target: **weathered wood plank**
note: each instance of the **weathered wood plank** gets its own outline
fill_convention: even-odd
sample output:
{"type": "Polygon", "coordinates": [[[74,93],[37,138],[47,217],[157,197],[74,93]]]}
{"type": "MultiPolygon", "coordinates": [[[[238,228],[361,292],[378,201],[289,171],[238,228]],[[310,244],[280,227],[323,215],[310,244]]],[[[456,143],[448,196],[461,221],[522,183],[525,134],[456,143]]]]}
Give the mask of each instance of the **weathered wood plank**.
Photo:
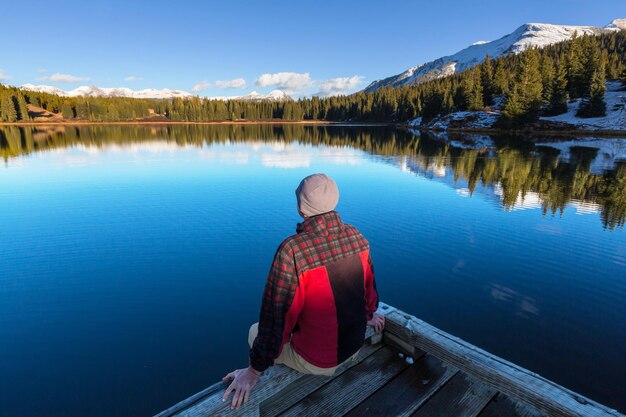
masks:
{"type": "Polygon", "coordinates": [[[384,340],[386,345],[391,346],[395,348],[406,355],[411,357],[418,356],[418,357],[424,354],[424,352],[397,336],[389,332],[384,332],[384,340]]]}
{"type": "Polygon", "coordinates": [[[479,417],[548,417],[548,416],[531,407],[516,401],[514,401],[504,395],[499,393],[487,406],[479,415],[479,417]]]}
{"type": "Polygon", "coordinates": [[[227,383],[220,381],[191,396],[178,403],[154,416],[155,417],[168,417],[173,416],[182,411],[188,408],[203,398],[208,396],[218,391],[224,392],[225,388],[227,388],[227,383]]]}
{"type": "Polygon", "coordinates": [[[224,388],[204,398],[190,407],[179,412],[175,416],[193,417],[220,416],[259,416],[259,403],[264,399],[272,395],[281,390],[286,386],[305,376],[305,375],[282,365],[277,365],[272,367],[262,375],[247,403],[239,409],[235,410],[230,410],[230,401],[224,402],[222,400],[227,384],[224,384],[224,388]]]}
{"type": "Polygon", "coordinates": [[[476,417],[489,402],[496,395],[496,391],[476,381],[469,378],[462,373],[457,373],[454,377],[437,392],[420,408],[412,415],[416,417],[439,417],[444,416],[467,417],[476,417]]]}
{"type": "Polygon", "coordinates": [[[436,357],[510,397],[537,409],[541,412],[554,417],[626,417],[620,413],[561,386],[530,371],[489,353],[399,310],[382,303],[378,311],[386,316],[385,331],[393,334],[420,349],[436,357]]]}
{"type": "Polygon", "coordinates": [[[389,348],[384,347],[358,365],[332,380],[316,391],[312,393],[280,415],[285,416],[338,416],[343,415],[355,407],[408,366],[405,360],[399,358],[396,352],[389,348]]]}
{"type": "Polygon", "coordinates": [[[356,359],[351,361],[347,361],[338,368],[332,377],[307,375],[292,383],[270,397],[264,400],[260,404],[260,416],[263,417],[275,416],[283,412],[314,391],[358,364],[381,348],[381,345],[366,345],[361,348],[356,359]]]}
{"type": "Polygon", "coordinates": [[[449,367],[431,355],[425,355],[378,391],[368,398],[346,415],[350,417],[389,416],[410,416],[415,411],[459,371],[455,368],[449,367]]]}
{"type": "MultiPolygon", "coordinates": [[[[309,380],[312,376],[303,374],[281,365],[276,365],[265,372],[253,390],[247,403],[238,410],[230,410],[230,402],[222,402],[222,398],[228,384],[220,382],[184,400],[159,414],[158,417],[182,416],[190,417],[201,416],[220,416],[224,415],[233,416],[258,416],[260,412],[259,407],[260,403],[273,396],[295,382],[296,386],[301,379],[309,380]]],[[[368,326],[366,333],[366,343],[362,348],[356,363],[358,363],[370,354],[381,347],[368,345],[376,342],[373,338],[376,334],[372,328],[368,326]]],[[[336,372],[340,372],[340,367],[336,372]]]]}

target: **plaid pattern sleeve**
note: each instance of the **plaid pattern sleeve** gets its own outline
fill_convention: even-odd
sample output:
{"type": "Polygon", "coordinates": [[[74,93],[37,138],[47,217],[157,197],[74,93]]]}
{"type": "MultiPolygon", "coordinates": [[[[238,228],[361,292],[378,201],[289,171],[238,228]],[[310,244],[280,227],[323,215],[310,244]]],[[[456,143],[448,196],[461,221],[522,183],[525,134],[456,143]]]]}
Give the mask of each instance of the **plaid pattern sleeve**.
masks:
{"type": "Polygon", "coordinates": [[[374,268],[371,257],[368,253],[367,262],[367,271],[365,271],[365,292],[367,312],[367,320],[371,320],[373,318],[373,314],[377,311],[379,303],[379,299],[376,284],[374,270],[374,268]]]}
{"type": "Polygon", "coordinates": [[[290,244],[287,240],[281,244],[276,253],[268,277],[263,296],[259,322],[259,332],[250,351],[250,365],[256,370],[261,372],[271,366],[280,353],[283,342],[283,336],[286,315],[290,307],[298,287],[298,275],[296,269],[293,251],[290,244]]]}

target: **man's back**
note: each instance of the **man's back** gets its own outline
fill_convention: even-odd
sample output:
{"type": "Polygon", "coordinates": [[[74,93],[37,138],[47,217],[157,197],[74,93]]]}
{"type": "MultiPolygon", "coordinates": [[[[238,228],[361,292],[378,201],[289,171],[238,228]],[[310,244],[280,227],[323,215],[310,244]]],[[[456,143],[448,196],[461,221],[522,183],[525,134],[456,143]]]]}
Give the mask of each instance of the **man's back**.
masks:
{"type": "Polygon", "coordinates": [[[333,211],[307,219],[301,224],[299,233],[286,239],[278,249],[294,259],[295,275],[300,278],[292,302],[287,312],[285,328],[283,334],[283,343],[289,342],[289,333],[293,332],[291,343],[292,348],[310,363],[320,367],[330,367],[335,366],[351,356],[361,347],[364,337],[367,315],[376,310],[377,300],[373,272],[369,255],[369,244],[357,229],[350,225],[344,224],[336,212],[333,211]]]}

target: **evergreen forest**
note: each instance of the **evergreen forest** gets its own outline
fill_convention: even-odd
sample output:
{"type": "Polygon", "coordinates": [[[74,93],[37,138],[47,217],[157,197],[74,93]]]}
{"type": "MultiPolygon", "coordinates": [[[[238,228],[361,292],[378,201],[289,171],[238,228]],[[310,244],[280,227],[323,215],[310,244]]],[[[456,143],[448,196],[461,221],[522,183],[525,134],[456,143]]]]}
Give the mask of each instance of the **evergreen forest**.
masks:
{"type": "Polygon", "coordinates": [[[505,129],[515,129],[537,121],[540,115],[556,115],[566,112],[568,100],[581,99],[577,117],[597,117],[606,114],[605,91],[606,80],[620,80],[626,87],[626,30],[596,36],[586,35],[540,49],[532,48],[518,54],[513,54],[493,59],[487,56],[481,64],[463,72],[415,85],[398,88],[383,88],[371,93],[362,91],[349,95],[326,97],[314,97],[282,102],[229,100],[215,100],[197,97],[164,99],[65,97],[0,85],[0,122],[28,121],[32,117],[27,108],[29,104],[56,114],[62,114],[63,120],[103,122],[114,121],[134,121],[156,115],[171,121],[195,122],[278,119],[288,121],[319,120],[325,121],[403,123],[419,117],[426,122],[438,116],[458,111],[488,110],[497,104],[501,109],[498,125],[505,129]]]}

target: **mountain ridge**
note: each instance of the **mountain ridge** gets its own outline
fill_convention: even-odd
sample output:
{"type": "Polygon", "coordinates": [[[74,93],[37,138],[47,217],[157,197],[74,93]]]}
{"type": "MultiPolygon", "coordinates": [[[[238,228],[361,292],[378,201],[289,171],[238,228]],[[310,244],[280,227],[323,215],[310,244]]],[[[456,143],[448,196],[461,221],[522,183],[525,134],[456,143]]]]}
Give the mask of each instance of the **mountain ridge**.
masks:
{"type": "MultiPolygon", "coordinates": [[[[115,97],[128,98],[151,99],[189,98],[195,95],[182,90],[168,89],[152,89],[134,90],[124,87],[111,87],[81,86],[71,90],[64,90],[57,87],[46,85],[36,85],[28,83],[21,86],[21,89],[38,92],[58,95],[64,97],[115,97]]],[[[290,96],[281,90],[274,90],[266,94],[259,93],[254,91],[249,94],[241,96],[207,97],[203,99],[209,100],[230,100],[253,101],[289,101],[293,99],[290,96]]]]}
{"type": "Polygon", "coordinates": [[[373,81],[363,91],[372,92],[384,87],[390,87],[395,88],[407,85],[413,85],[454,74],[469,69],[483,61],[487,55],[494,58],[512,53],[518,53],[530,47],[543,47],[570,39],[575,35],[595,35],[607,32],[626,29],[626,19],[616,19],[604,27],[560,25],[541,23],[527,23],[520,26],[512,32],[492,41],[479,41],[454,54],[441,57],[436,59],[410,68],[401,73],[386,78],[373,81]]]}

